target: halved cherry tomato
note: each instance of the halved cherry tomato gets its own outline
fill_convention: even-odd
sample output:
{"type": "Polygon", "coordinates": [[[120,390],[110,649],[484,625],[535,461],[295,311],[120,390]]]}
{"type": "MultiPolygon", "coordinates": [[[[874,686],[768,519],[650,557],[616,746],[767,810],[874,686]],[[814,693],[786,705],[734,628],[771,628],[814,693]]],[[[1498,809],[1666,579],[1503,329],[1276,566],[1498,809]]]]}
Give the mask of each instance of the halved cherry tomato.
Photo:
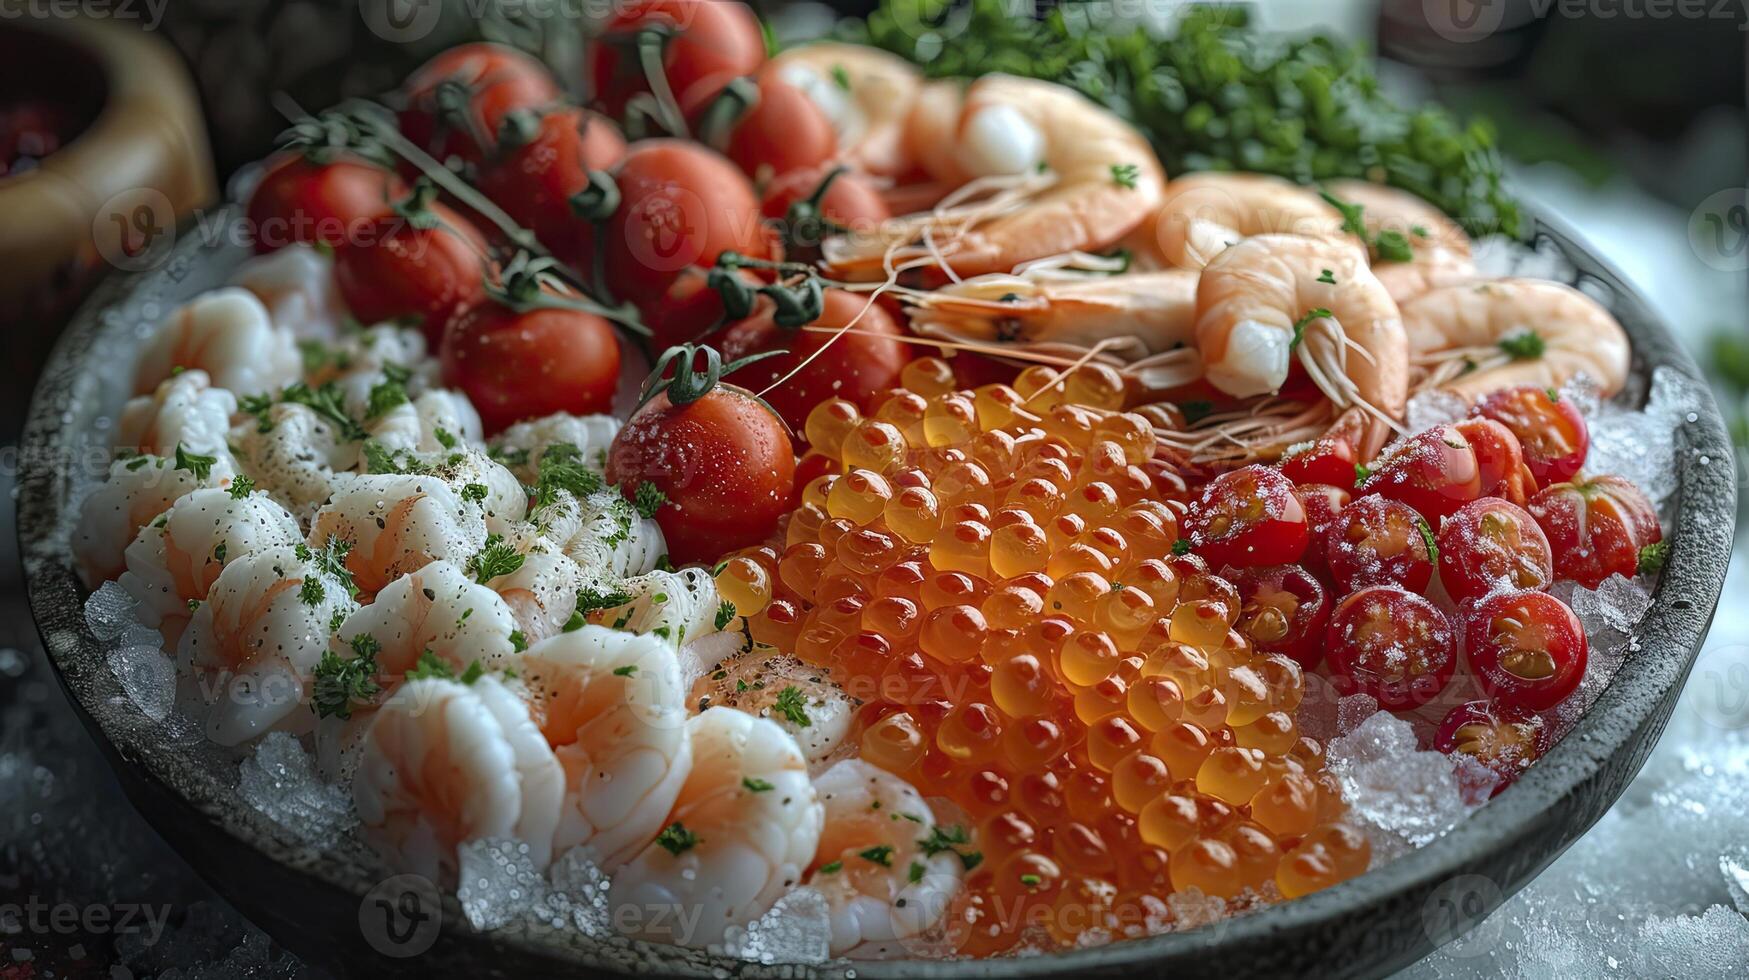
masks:
{"type": "Polygon", "coordinates": [[[801,371],[763,397],[799,433],[813,407],[827,398],[844,398],[869,411],[877,393],[899,385],[902,368],[911,358],[909,347],[896,339],[904,335],[887,311],[860,294],[827,288],[820,317],[802,329],[777,326],[773,304],[763,299],[753,316],[729,326],[715,339],[725,358],[736,359],[773,350],[786,350],[787,355],[764,359],[735,373],[731,380],[759,392],[812,357],[801,371]],[[818,328],[844,328],[855,320],[853,331],[837,335],[818,328]]]}
{"type": "Polygon", "coordinates": [[[1570,608],[1549,593],[1530,591],[1494,593],[1474,606],[1464,617],[1464,648],[1469,665],[1483,689],[1499,703],[1533,711],[1544,711],[1562,702],[1576,689],[1584,675],[1588,657],[1588,646],[1582,625],[1570,608]]]}
{"type": "Polygon", "coordinates": [[[795,493],[795,455],[783,423],[743,389],[717,384],[700,396],[677,405],[670,402],[671,383],[632,416],[613,441],[608,454],[606,477],[631,495],[645,482],[652,483],[667,499],[654,516],[664,533],[671,560],[677,564],[712,561],[726,552],[765,541],[789,509],[795,493]]]}
{"type": "Polygon", "coordinates": [[[408,188],[397,175],[379,165],[355,158],[342,158],[323,163],[302,154],[285,154],[273,159],[252,193],[247,206],[247,219],[254,249],[259,255],[296,243],[338,246],[351,238],[365,237],[372,229],[376,219],[391,213],[393,204],[406,196],[408,188]]]}
{"type": "Polygon", "coordinates": [[[1344,594],[1369,586],[1392,584],[1422,594],[1434,575],[1435,534],[1426,519],[1405,503],[1375,495],[1362,497],[1347,505],[1326,527],[1323,540],[1324,555],[1333,581],[1344,594]]]}
{"type": "Polygon", "coordinates": [[[1325,484],[1341,487],[1353,487],[1357,482],[1357,452],[1351,441],[1342,434],[1331,432],[1308,444],[1293,449],[1279,461],[1281,472],[1296,484],[1325,484]]]}
{"type": "Polygon", "coordinates": [[[608,321],[591,313],[561,308],[532,308],[521,311],[488,300],[460,315],[447,331],[440,350],[444,383],[465,393],[476,408],[488,435],[520,421],[561,412],[579,415],[610,412],[619,381],[621,355],[618,341],[608,321]]]}
{"type": "Polygon", "coordinates": [[[1204,487],[1189,513],[1183,527],[1192,547],[1214,567],[1229,565],[1240,567],[1286,564],[1298,561],[1306,548],[1309,536],[1305,511],[1294,494],[1291,482],[1275,469],[1261,465],[1252,465],[1220,475],[1204,487]]]}
{"type": "Polygon", "coordinates": [[[1518,506],[1498,497],[1487,497],[1466,505],[1444,521],[1437,535],[1440,580],[1453,600],[1460,602],[1478,599],[1496,590],[1544,590],[1554,582],[1553,562],[1547,538],[1530,514],[1518,506]]]}
{"type": "Polygon", "coordinates": [[[1310,536],[1307,550],[1300,561],[1307,569],[1322,578],[1329,579],[1329,568],[1325,545],[1327,529],[1341,511],[1352,499],[1352,494],[1342,487],[1325,484],[1297,484],[1293,492],[1305,511],[1310,536]]]}
{"type": "Polygon", "coordinates": [[[1522,447],[1525,462],[1539,485],[1564,482],[1579,472],[1588,454],[1589,436],[1587,424],[1575,405],[1555,391],[1531,386],[1520,386],[1494,392],[1477,405],[1475,414],[1501,422],[1516,435],[1522,447]]]}
{"type": "MultiPolygon", "coordinates": [[[[1495,796],[1548,751],[1552,741],[1549,727],[1541,716],[1501,703],[1479,700],[1465,703],[1453,708],[1441,722],[1433,741],[1433,748],[1450,756],[1461,754],[1474,760],[1494,777],[1487,796],[1495,796]]],[[[1484,787],[1465,787],[1473,792],[1484,787]]]]}
{"type": "Polygon", "coordinates": [[[571,199],[590,186],[590,172],[610,170],[624,158],[627,147],[617,128],[605,117],[578,108],[565,108],[539,115],[527,110],[511,116],[529,128],[507,130],[498,155],[482,168],[478,188],[520,225],[530,230],[556,257],[589,275],[597,227],[574,212],[571,199]]]}
{"type": "Polygon", "coordinates": [[[667,139],[654,139],[633,143],[614,175],[620,197],[619,206],[601,228],[606,283],[620,299],[643,303],[661,294],[688,266],[711,267],[724,251],[734,251],[751,258],[765,258],[771,252],[768,234],[758,219],[758,202],[746,177],[724,157],[696,143],[667,139]]]}
{"type": "Polygon", "coordinates": [[[514,111],[539,107],[558,101],[563,96],[554,78],[538,60],[516,49],[496,44],[482,42],[459,45],[440,53],[408,77],[402,89],[403,107],[397,118],[402,135],[441,162],[454,156],[477,166],[495,150],[505,119],[514,111]]]}
{"type": "Polygon", "coordinates": [[[1526,508],[1544,532],[1550,546],[1557,576],[1574,580],[1589,588],[1595,588],[1612,574],[1635,577],[1648,547],[1663,541],[1656,510],[1642,492],[1628,480],[1608,475],[1581,478],[1546,488],[1533,497],[1526,508]]]}
{"type": "Polygon", "coordinates": [[[402,319],[418,325],[433,348],[440,344],[449,321],[481,302],[485,294],[483,277],[487,243],[469,220],[442,204],[420,199],[416,196],[399,211],[377,219],[368,232],[343,242],[336,248],[334,274],[337,289],[352,315],[364,325],[402,319]]]}
{"type": "Polygon", "coordinates": [[[1324,587],[1306,570],[1293,564],[1233,570],[1228,568],[1221,573],[1239,590],[1242,605],[1235,626],[1259,651],[1284,654],[1309,670],[1323,658],[1325,633],[1331,609],[1324,587]]]}
{"type": "Polygon", "coordinates": [[[1449,425],[1437,425],[1389,447],[1372,468],[1371,474],[1357,488],[1357,495],[1377,494],[1406,503],[1431,521],[1435,521],[1480,496],[1480,471],[1476,453],[1462,433],[1449,425]]]}
{"type": "Polygon", "coordinates": [[[1481,497],[1501,497],[1521,507],[1539,487],[1524,460],[1521,444],[1511,430],[1495,420],[1477,417],[1461,420],[1452,427],[1465,438],[1476,454],[1481,497]]]}
{"type": "Polygon", "coordinates": [[[1395,586],[1371,586],[1347,596],[1333,611],[1325,637],[1333,683],[1342,694],[1367,693],[1389,710],[1401,710],[1429,703],[1444,689],[1455,669],[1456,647],[1453,630],[1443,611],[1424,598],[1395,586]]]}
{"type": "Polygon", "coordinates": [[[647,34],[655,43],[661,73],[682,114],[690,120],[703,110],[734,78],[753,75],[765,61],[765,41],[757,19],[745,4],[723,0],[625,0],[617,5],[584,54],[591,74],[592,96],[615,119],[624,119],[628,101],[651,90],[639,47],[647,34]]]}
{"type": "Polygon", "coordinates": [[[761,73],[757,86],[757,101],[736,120],[728,132],[725,152],[754,182],[762,183],[797,170],[819,168],[838,155],[837,134],[831,122],[811,97],[770,70],[761,73]]]}

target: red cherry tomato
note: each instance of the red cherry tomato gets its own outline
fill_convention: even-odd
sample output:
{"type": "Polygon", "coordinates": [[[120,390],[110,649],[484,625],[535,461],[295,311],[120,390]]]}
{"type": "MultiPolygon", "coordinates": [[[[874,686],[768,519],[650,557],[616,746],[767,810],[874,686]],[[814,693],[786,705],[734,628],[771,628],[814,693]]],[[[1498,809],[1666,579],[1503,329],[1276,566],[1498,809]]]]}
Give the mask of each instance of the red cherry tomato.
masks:
{"type": "Polygon", "coordinates": [[[392,320],[415,321],[433,348],[440,344],[447,324],[462,312],[480,303],[484,296],[485,240],[468,220],[440,203],[413,205],[425,218],[391,214],[377,219],[369,232],[336,247],[334,275],[339,294],[354,317],[366,325],[392,320]],[[419,227],[429,219],[436,221],[428,227],[419,227]]]}
{"type": "Polygon", "coordinates": [[[624,118],[628,100],[651,90],[639,52],[640,36],[649,33],[659,42],[661,72],[681,112],[691,120],[735,78],[753,75],[765,61],[765,41],[756,17],[745,4],[723,0],[627,0],[614,6],[614,12],[587,48],[585,58],[590,67],[593,96],[613,118],[624,118]]]}
{"type": "Polygon", "coordinates": [[[1516,435],[1523,449],[1524,460],[1539,486],[1562,482],[1574,477],[1584,464],[1589,448],[1588,426],[1576,406],[1553,390],[1528,385],[1496,391],[1477,405],[1475,414],[1502,423],[1516,435]]]}
{"type": "Polygon", "coordinates": [[[555,80],[539,61],[521,51],[501,45],[481,42],[461,45],[440,53],[408,77],[402,89],[403,108],[397,116],[402,135],[441,162],[455,156],[477,166],[494,151],[506,116],[517,110],[534,108],[558,101],[563,96],[555,80]]]}
{"type": "Polygon", "coordinates": [[[831,122],[807,94],[768,71],[758,80],[758,101],[744,112],[729,131],[725,152],[750,178],[761,183],[797,170],[819,168],[838,155],[837,134],[831,122]]]}
{"type": "Polygon", "coordinates": [[[1406,503],[1431,521],[1436,521],[1481,495],[1480,472],[1476,453],[1462,433],[1448,425],[1438,425],[1389,447],[1372,468],[1372,472],[1356,490],[1359,495],[1377,494],[1406,503]]]}
{"type": "Polygon", "coordinates": [[[1521,445],[1510,429],[1492,419],[1470,418],[1453,424],[1453,428],[1465,438],[1476,454],[1481,497],[1499,497],[1521,506],[1537,491],[1537,484],[1524,460],[1521,445]]]}
{"type": "Polygon", "coordinates": [[[1439,575],[1448,595],[1458,603],[1478,599],[1497,590],[1545,590],[1555,581],[1550,547],[1543,532],[1528,512],[1504,499],[1488,497],[1466,505],[1444,521],[1437,535],[1439,575]]]}
{"type": "Polygon", "coordinates": [[[1346,506],[1326,527],[1323,540],[1325,557],[1333,581],[1342,594],[1369,586],[1392,584],[1417,593],[1424,593],[1434,574],[1434,533],[1427,521],[1412,508],[1401,502],[1374,495],[1359,498],[1346,506]]]}
{"type": "Polygon", "coordinates": [[[1235,570],[1229,568],[1221,573],[1238,589],[1242,603],[1235,627],[1261,652],[1285,654],[1307,669],[1314,667],[1324,656],[1323,644],[1330,611],[1330,604],[1323,586],[1305,569],[1294,565],[1278,565],[1235,570]]]}
{"type": "Polygon", "coordinates": [[[1552,552],[1557,577],[1575,580],[1588,588],[1595,588],[1613,573],[1632,578],[1639,571],[1645,549],[1662,541],[1662,532],[1654,507],[1641,491],[1630,482],[1616,476],[1596,476],[1547,487],[1532,498],[1527,508],[1546,536],[1552,552]]]}
{"type": "Polygon", "coordinates": [[[694,401],[676,407],[663,392],[638,411],[615,438],[608,453],[607,478],[631,495],[644,481],[654,484],[668,499],[655,516],[665,535],[671,560],[677,564],[714,561],[728,551],[760,543],[772,534],[794,498],[795,456],[783,424],[746,392],[720,385],[694,401]]]}
{"type": "MultiPolygon", "coordinates": [[[[678,344],[695,342],[725,323],[726,313],[721,294],[709,284],[709,271],[696,267],[689,267],[681,272],[660,296],[639,305],[641,321],[651,332],[650,348],[660,352],[678,344]]],[[[748,270],[738,270],[736,274],[753,289],[763,284],[748,270]]]]}
{"type": "Polygon", "coordinates": [[[861,174],[840,167],[795,169],[767,184],[761,203],[761,213],[783,243],[786,257],[795,261],[803,261],[816,257],[824,240],[841,228],[851,234],[870,234],[892,216],[887,204],[873,184],[861,174]]]}
{"type": "Polygon", "coordinates": [[[250,197],[247,207],[247,219],[255,251],[261,255],[293,243],[324,244],[337,247],[349,239],[364,237],[371,230],[376,219],[390,213],[394,202],[406,197],[407,187],[395,173],[363,160],[342,159],[320,164],[301,154],[285,154],[271,162],[250,197]]]}
{"type": "Polygon", "coordinates": [[[824,293],[823,314],[806,329],[791,329],[777,326],[772,305],[764,301],[754,315],[727,328],[717,340],[724,357],[731,360],[771,350],[787,350],[788,354],[763,360],[737,371],[731,379],[753,391],[762,391],[819,351],[800,372],[763,397],[797,433],[803,429],[808,413],[821,401],[835,397],[848,400],[869,411],[878,392],[898,386],[903,367],[911,358],[909,347],[896,339],[904,334],[885,309],[859,294],[829,288],[824,293]],[[855,319],[854,331],[837,335],[812,328],[842,328],[855,319]]]}
{"type": "MultiPolygon", "coordinates": [[[[1541,717],[1518,708],[1479,699],[1454,707],[1441,722],[1433,741],[1434,748],[1450,756],[1464,755],[1472,759],[1493,776],[1492,786],[1487,787],[1489,796],[1495,796],[1548,751],[1552,740],[1549,727],[1541,717]]],[[[1483,787],[1467,787],[1474,791],[1483,787]]]]}
{"type": "Polygon", "coordinates": [[[769,237],[757,218],[757,200],[747,179],[729,160],[698,144],[664,138],[633,143],[615,175],[620,197],[619,207],[602,227],[605,280],[619,298],[643,303],[661,294],[688,266],[711,267],[723,251],[733,251],[756,259],[769,255],[769,237]]]}
{"type": "Polygon", "coordinates": [[[445,384],[463,391],[477,409],[488,435],[522,420],[564,412],[578,415],[611,412],[620,372],[620,349],[612,327],[598,315],[567,309],[532,309],[522,313],[494,302],[483,302],[460,316],[446,333],[441,348],[442,372],[445,384]]]}
{"type": "Polygon", "coordinates": [[[1352,494],[1342,487],[1325,484],[1299,484],[1294,487],[1294,493],[1306,514],[1309,533],[1308,547],[1300,562],[1320,578],[1329,579],[1329,569],[1325,547],[1327,529],[1341,511],[1352,499],[1352,494]]]}
{"type": "Polygon", "coordinates": [[[1298,562],[1310,538],[1305,511],[1293,493],[1293,485],[1277,470],[1261,465],[1252,465],[1220,475],[1205,486],[1190,511],[1183,529],[1193,548],[1213,566],[1231,565],[1237,568],[1298,562]]]}
{"type": "Polygon", "coordinates": [[[1444,613],[1426,599],[1395,586],[1371,586],[1349,595],[1333,610],[1326,635],[1326,648],[1334,685],[1342,694],[1367,693],[1389,710],[1402,710],[1429,703],[1444,689],[1455,669],[1456,645],[1452,628],[1444,613]]]}
{"type": "Polygon", "coordinates": [[[1353,487],[1357,481],[1357,453],[1350,440],[1343,435],[1333,432],[1291,451],[1280,460],[1280,471],[1296,484],[1326,484],[1341,487],[1353,487]]]}
{"type": "Polygon", "coordinates": [[[514,133],[496,158],[483,168],[477,185],[482,192],[563,261],[589,273],[594,249],[595,225],[575,215],[570,199],[588,186],[590,171],[608,171],[624,158],[627,145],[617,129],[607,118],[581,109],[568,108],[538,116],[516,116],[536,123],[525,142],[515,142],[520,136],[514,133]]]}
{"type": "Polygon", "coordinates": [[[1560,600],[1545,592],[1524,591],[1495,593],[1475,605],[1464,617],[1464,650],[1471,670],[1484,690],[1499,703],[1532,711],[1543,711],[1556,706],[1574,692],[1583,677],[1588,659],[1588,646],[1582,625],[1575,614],[1560,600]]]}

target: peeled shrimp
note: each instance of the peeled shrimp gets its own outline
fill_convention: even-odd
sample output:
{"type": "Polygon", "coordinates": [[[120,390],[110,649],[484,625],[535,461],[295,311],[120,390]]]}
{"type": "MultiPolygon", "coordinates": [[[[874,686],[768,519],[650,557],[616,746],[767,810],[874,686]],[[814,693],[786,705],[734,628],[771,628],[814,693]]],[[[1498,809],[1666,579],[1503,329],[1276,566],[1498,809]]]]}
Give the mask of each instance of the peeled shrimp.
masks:
{"type": "Polygon", "coordinates": [[[701,710],[713,706],[729,707],[773,721],[790,733],[803,751],[811,767],[818,767],[836,754],[849,731],[855,707],[848,695],[821,670],[790,656],[763,647],[728,658],[694,681],[689,702],[701,710]]]}
{"type": "Polygon", "coordinates": [[[355,477],[347,471],[358,457],[358,444],[344,440],[331,422],[300,402],[280,402],[271,406],[264,419],[242,415],[231,431],[230,444],[236,448],[239,469],[300,520],[307,520],[332,495],[355,477]]]}
{"type": "Polygon", "coordinates": [[[631,858],[660,832],[690,770],[693,749],[688,737],[678,661],[673,650],[656,638],[587,625],[536,644],[525,651],[520,666],[535,717],[564,772],[564,801],[552,845],[559,854],[577,845],[588,845],[600,867],[610,872],[631,858]]]}
{"type": "Polygon", "coordinates": [[[665,539],[655,520],[642,518],[616,489],[608,489],[592,494],[580,503],[579,523],[577,529],[563,545],[565,553],[577,561],[587,577],[599,580],[612,580],[641,576],[654,571],[659,561],[667,552],[665,539]]]}
{"type": "Polygon", "coordinates": [[[166,457],[173,456],[179,444],[186,452],[214,456],[226,453],[230,419],[238,407],[234,394],[226,389],[213,387],[207,373],[197,369],[181,372],[160,383],[152,393],[131,398],[123,408],[118,421],[117,438],[119,444],[137,452],[166,457]]]}
{"type": "Polygon", "coordinates": [[[831,123],[837,135],[840,159],[863,172],[879,176],[902,177],[914,167],[905,145],[904,123],[922,85],[922,72],[906,59],[870,46],[832,42],[817,42],[787,49],[773,58],[766,70],[776,72],[779,79],[803,91],[831,123]]]}
{"type": "Polygon", "coordinates": [[[538,419],[517,423],[500,432],[492,442],[492,454],[503,461],[523,482],[531,485],[536,482],[539,461],[549,446],[562,444],[576,449],[583,465],[600,474],[605,468],[605,454],[622,423],[615,417],[610,415],[574,415],[559,413],[538,419]]]}
{"type": "Polygon", "coordinates": [[[432,453],[414,453],[411,460],[401,457],[396,462],[415,464],[421,473],[443,481],[470,507],[481,514],[489,532],[503,536],[510,534],[527,515],[528,496],[523,486],[509,470],[480,451],[463,446],[450,450],[442,450],[432,453]]]}
{"type": "Polygon", "coordinates": [[[1186,269],[1062,279],[995,274],[972,278],[915,296],[911,327],[922,335],[1013,349],[1075,356],[1097,346],[1106,359],[1122,363],[1169,351],[1192,342],[1197,274],[1186,269]]]}
{"type": "Polygon", "coordinates": [[[431,677],[405,683],[373,716],[363,739],[351,788],[364,835],[393,868],[452,885],[456,879],[458,845],[481,839],[513,838],[527,844],[529,857],[538,868],[547,865],[564,787],[563,772],[521,698],[489,674],[468,684],[431,677]]]}
{"type": "Polygon", "coordinates": [[[259,735],[288,718],[302,704],[304,688],[328,643],[332,623],[351,614],[357,607],[344,582],[325,572],[296,548],[276,547],[255,551],[227,562],[205,599],[193,613],[179,644],[179,658],[207,682],[202,696],[210,705],[205,724],[208,737],[222,745],[234,745],[259,735]]]}
{"type": "Polygon", "coordinates": [[[686,728],[692,751],[692,767],[660,835],[614,876],[609,893],[610,914],[617,929],[635,937],[691,947],[706,947],[723,942],[727,928],[752,922],[799,881],[815,854],[825,814],[809,779],[805,758],[792,737],[774,722],[728,708],[713,707],[688,720],[686,728]]]}
{"type": "Polygon", "coordinates": [[[578,593],[584,584],[581,570],[572,559],[562,554],[537,552],[524,553],[522,564],[513,572],[490,579],[485,585],[498,595],[509,609],[528,643],[536,643],[558,633],[571,618],[576,609],[578,593]]]}
{"type": "Polygon", "coordinates": [[[677,647],[720,630],[716,621],[723,604],[708,570],[691,567],[673,572],[653,570],[622,581],[617,588],[632,597],[626,604],[603,611],[602,619],[616,628],[658,637],[677,647]]]}
{"type": "Polygon", "coordinates": [[[883,957],[906,953],[903,944],[939,923],[960,886],[963,867],[959,854],[938,835],[933,813],[916,789],[904,780],[859,759],[845,759],[821,774],[813,785],[824,807],[825,821],[808,884],[825,895],[830,911],[831,932],[830,951],[833,956],[883,957]]]}
{"type": "Polygon", "coordinates": [[[201,487],[228,484],[235,470],[229,452],[220,455],[204,481],[191,470],[176,468],[173,460],[155,456],[139,456],[114,461],[110,466],[108,478],[80,503],[78,521],[73,531],[72,552],[82,582],[88,589],[121,575],[126,569],[124,553],[143,527],[161,516],[176,500],[201,487]]]}
{"type": "Polygon", "coordinates": [[[1337,409],[1360,406],[1378,419],[1401,420],[1406,408],[1408,384],[1408,344],[1397,306],[1368,266],[1366,254],[1358,246],[1337,240],[1285,235],[1262,235],[1246,239],[1220,253],[1203,271],[1197,290],[1196,341],[1208,380],[1219,390],[1238,397],[1272,394],[1282,389],[1296,354],[1312,380],[1337,409]]]}
{"type": "Polygon", "coordinates": [[[350,615],[335,633],[333,647],[349,654],[357,637],[370,636],[380,673],[396,678],[412,669],[427,652],[447,663],[459,674],[477,660],[488,670],[508,667],[516,652],[512,635],[519,627],[507,604],[491,589],[472,580],[452,561],[436,561],[401,577],[378,592],[372,602],[350,615]]]}
{"type": "Polygon", "coordinates": [[[907,120],[908,140],[931,177],[957,189],[929,212],[885,224],[876,234],[835,237],[824,243],[827,264],[847,276],[864,279],[927,267],[948,279],[1009,271],[1029,260],[1076,251],[1096,252],[1121,240],[1159,205],[1165,176],[1149,144],[1134,127],[1070,89],[1054,83],[992,74],[964,86],[928,85],[907,120]]]}
{"type": "Polygon", "coordinates": [[[274,326],[267,311],[255,295],[243,289],[228,287],[207,292],[174,311],[143,348],[135,372],[135,394],[148,394],[179,370],[203,369],[216,386],[230,390],[239,397],[275,392],[298,378],[303,361],[291,334],[274,326]]]}
{"type": "Polygon", "coordinates": [[[302,533],[293,515],[260,491],[238,498],[225,488],[198,489],[178,499],[166,513],[162,523],[154,522],[143,527],[124,553],[128,569],[118,583],[138,601],[141,624],[159,629],[173,648],[190,616],[190,603],[205,599],[227,562],[263,549],[294,547],[302,542],[302,533]]]}
{"type": "Polygon", "coordinates": [[[1503,279],[1434,289],[1402,305],[1403,322],[1415,366],[1424,373],[1416,388],[1443,388],[1473,401],[1496,389],[1517,385],[1557,388],[1580,372],[1592,377],[1606,398],[1624,386],[1630,362],[1630,346],[1625,332],[1610,312],[1585,294],[1564,284],[1534,279],[1503,279]]]}
{"type": "Polygon", "coordinates": [[[330,253],[302,243],[293,243],[267,254],[251,258],[242,264],[232,278],[232,284],[252,292],[268,310],[272,323],[295,337],[327,341],[338,337],[349,316],[333,279],[333,259],[330,253]]]}
{"type": "Polygon", "coordinates": [[[1200,270],[1227,248],[1245,238],[1266,234],[1287,234],[1323,238],[1340,234],[1343,216],[1314,191],[1283,178],[1251,173],[1199,173],[1175,178],[1166,185],[1163,200],[1146,226],[1159,259],[1168,267],[1200,270]]]}
{"type": "Polygon", "coordinates": [[[309,538],[312,547],[321,547],[335,537],[351,543],[345,565],[353,573],[357,586],[367,594],[375,594],[401,576],[417,571],[433,561],[446,559],[462,565],[483,548],[488,533],[479,507],[466,502],[441,479],[428,475],[358,475],[314,515],[309,538]]]}
{"type": "Polygon", "coordinates": [[[1469,238],[1463,229],[1432,204],[1407,191],[1368,181],[1348,180],[1327,184],[1328,193],[1345,203],[1362,206],[1361,219],[1371,237],[1387,231],[1401,234],[1410,246],[1410,262],[1374,261],[1373,270],[1399,304],[1430,289],[1472,281],[1477,277],[1469,238]]]}

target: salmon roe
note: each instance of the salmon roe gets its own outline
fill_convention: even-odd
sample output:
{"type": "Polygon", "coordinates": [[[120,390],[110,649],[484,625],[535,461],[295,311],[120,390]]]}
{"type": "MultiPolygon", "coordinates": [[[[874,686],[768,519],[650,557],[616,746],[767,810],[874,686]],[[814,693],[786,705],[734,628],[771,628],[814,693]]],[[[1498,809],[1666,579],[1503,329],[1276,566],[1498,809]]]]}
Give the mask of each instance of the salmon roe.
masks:
{"type": "Polygon", "coordinates": [[[1295,729],[1302,674],[1293,659],[1257,650],[1236,630],[1239,592],[1193,555],[1174,553],[1181,505],[1161,500],[1143,466],[1155,453],[1149,422],[1121,411],[1121,379],[1098,365],[1065,376],[1035,365],[1009,385],[953,390],[948,365],[929,357],[907,366],[904,382],[866,417],[846,400],[818,404],[804,426],[813,449],[834,464],[804,492],[778,543],[730,555],[717,572],[718,587],[747,617],[752,636],[826,670],[861,707],[855,731],[862,758],[960,806],[972,821],[967,880],[944,927],[963,955],[990,955],[1025,942],[1072,945],[1089,929],[1120,936],[1165,913],[1164,895],[1193,888],[1222,899],[1261,889],[1294,898],[1359,875],[1371,860],[1367,840],[1346,823],[1337,782],[1324,768],[1323,747],[1295,729]]]}

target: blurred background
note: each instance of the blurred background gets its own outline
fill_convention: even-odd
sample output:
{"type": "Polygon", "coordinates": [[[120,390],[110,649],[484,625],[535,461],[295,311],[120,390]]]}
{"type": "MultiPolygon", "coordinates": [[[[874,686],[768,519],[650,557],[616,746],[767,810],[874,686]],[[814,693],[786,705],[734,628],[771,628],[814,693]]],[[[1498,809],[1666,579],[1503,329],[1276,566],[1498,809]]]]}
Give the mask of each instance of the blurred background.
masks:
{"type": "MultiPolygon", "coordinates": [[[[610,8],[601,0],[0,0],[0,328],[7,340],[0,412],[0,714],[0,980],[44,976],[297,976],[307,972],[214,896],[134,815],[47,671],[20,593],[10,493],[18,462],[15,443],[39,367],[82,295],[165,232],[223,201],[228,182],[271,150],[289,103],[315,110],[348,96],[385,93],[434,52],[467,39],[500,40],[541,54],[583,95],[579,54],[585,13],[610,8]],[[24,930],[5,908],[24,902],[145,911],[132,930],[82,919],[66,929],[24,930]]],[[[1644,293],[1710,372],[1741,442],[1749,441],[1749,173],[1745,112],[1749,0],[1265,0],[1239,4],[1262,51],[1279,36],[1323,35],[1394,103],[1444,106],[1396,140],[1426,158],[1448,151],[1485,157],[1465,170],[1489,185],[1448,189],[1474,231],[1516,231],[1510,200],[1563,219],[1644,293]]],[[[1666,975],[1749,976],[1749,832],[1749,746],[1704,726],[1689,740],[1681,708],[1673,731],[1618,809],[1470,939],[1416,967],[1416,975],[1616,975],[1650,930],[1691,939],[1696,958],[1655,970],[1666,975]],[[1608,871],[1628,861],[1659,870],[1624,876],[1608,871]]],[[[959,56],[981,66],[1002,65],[1000,17],[1028,29],[1038,17],[1109,26],[1133,21],[1167,37],[1190,5],[1172,0],[763,2],[774,44],[833,33],[874,39],[926,61],[959,56]]],[[[1749,697],[1749,615],[1724,609],[1695,678],[1749,697]]],[[[1125,98],[1079,50],[1057,69],[1095,97],[1125,98]]],[[[1330,96],[1353,101],[1352,128],[1366,136],[1374,93],[1350,71],[1330,96]]],[[[1205,127],[1180,147],[1190,166],[1220,140],[1205,127]]],[[[1749,590],[1740,554],[1724,606],[1749,590]]]]}

